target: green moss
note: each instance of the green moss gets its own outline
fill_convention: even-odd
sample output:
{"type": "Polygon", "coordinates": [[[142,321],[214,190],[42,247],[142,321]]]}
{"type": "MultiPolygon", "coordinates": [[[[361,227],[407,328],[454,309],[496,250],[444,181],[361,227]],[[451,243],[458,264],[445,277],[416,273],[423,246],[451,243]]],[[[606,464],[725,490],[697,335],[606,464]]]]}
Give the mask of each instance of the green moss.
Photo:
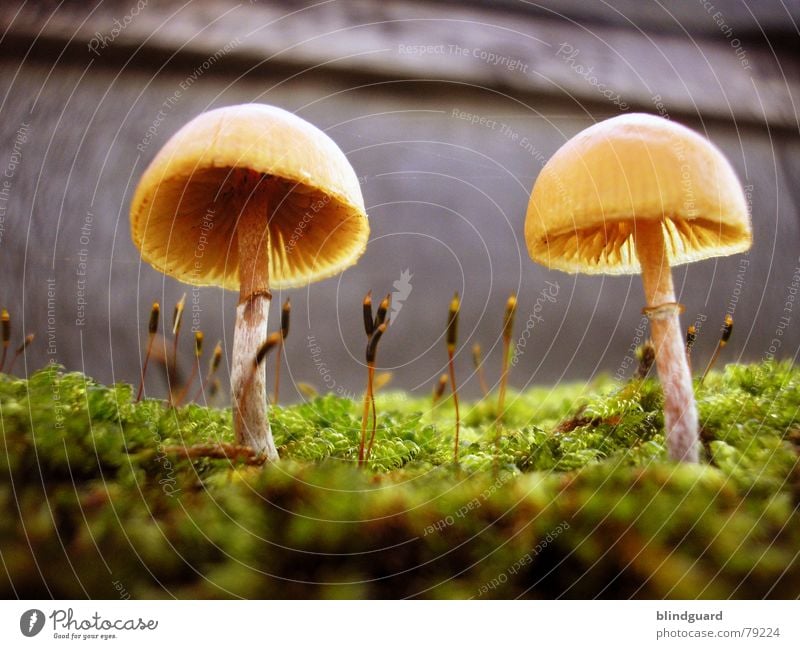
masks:
{"type": "Polygon", "coordinates": [[[631,597],[797,597],[800,593],[800,467],[800,372],[786,363],[731,367],[709,377],[697,395],[702,428],[703,462],[693,467],[666,462],[660,389],[655,381],[619,388],[607,380],[509,394],[506,424],[498,431],[493,399],[463,406],[461,465],[452,467],[453,411],[447,400],[431,411],[430,401],[395,392],[378,395],[378,437],[368,470],[356,470],[361,405],[331,395],[271,412],[272,426],[283,461],[264,468],[214,458],[185,459],[168,447],[233,441],[230,412],[191,405],[174,411],[157,400],[132,403],[130,385],[102,386],[82,375],[49,366],[26,381],[0,375],[0,499],[5,515],[0,518],[0,595],[31,597],[118,597],[120,584],[132,597],[631,597]]]}

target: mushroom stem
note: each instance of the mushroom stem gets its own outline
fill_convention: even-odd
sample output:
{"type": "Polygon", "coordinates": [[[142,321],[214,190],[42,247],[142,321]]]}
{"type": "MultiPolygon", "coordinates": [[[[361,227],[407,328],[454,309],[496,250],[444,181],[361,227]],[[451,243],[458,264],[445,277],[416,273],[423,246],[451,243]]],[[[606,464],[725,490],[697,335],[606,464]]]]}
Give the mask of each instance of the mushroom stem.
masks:
{"type": "Polygon", "coordinates": [[[263,179],[260,185],[251,193],[241,212],[237,226],[240,293],[239,303],[237,307],[232,357],[231,381],[235,435],[237,443],[251,447],[256,453],[265,455],[269,460],[277,459],[278,455],[270,429],[267,408],[265,367],[259,366],[254,373],[251,364],[268,335],[268,314],[271,297],[269,290],[269,234],[267,222],[269,203],[263,179]]]}
{"type": "Polygon", "coordinates": [[[641,266],[645,297],[649,312],[651,334],[655,349],[656,365],[664,395],[664,411],[667,446],[670,458],[677,461],[698,462],[698,419],[691,377],[686,356],[682,330],[680,324],[662,222],[637,222],[635,236],[635,250],[641,266]]]}

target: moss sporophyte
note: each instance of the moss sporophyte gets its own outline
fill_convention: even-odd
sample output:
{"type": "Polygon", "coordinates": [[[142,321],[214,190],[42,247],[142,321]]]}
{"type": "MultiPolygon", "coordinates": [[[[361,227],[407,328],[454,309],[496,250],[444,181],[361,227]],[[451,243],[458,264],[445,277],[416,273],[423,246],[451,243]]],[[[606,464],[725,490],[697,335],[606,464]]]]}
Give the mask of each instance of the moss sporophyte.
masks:
{"type": "Polygon", "coordinates": [[[169,594],[176,597],[490,597],[793,598],[800,597],[799,524],[800,488],[800,369],[772,361],[754,365],[731,365],[709,374],[696,396],[701,435],[698,464],[669,462],[660,382],[648,377],[621,391],[610,376],[589,383],[508,390],[503,435],[495,447],[496,404],[486,400],[461,402],[459,470],[453,466],[455,409],[444,401],[431,413],[430,398],[389,391],[375,394],[379,428],[367,466],[358,469],[362,402],[328,395],[272,410],[272,430],[282,461],[276,465],[237,443],[231,411],[190,404],[172,409],[165,400],[135,400],[133,385],[104,386],[83,375],[54,366],[33,373],[28,380],[0,374],[0,412],[4,453],[0,454],[0,540],[8,579],[0,581],[0,595],[118,598],[110,573],[135,598],[169,594]],[[315,585],[309,583],[309,574],[327,576],[315,585]]]}
{"type": "Polygon", "coordinates": [[[372,310],[371,291],[368,291],[362,303],[362,309],[364,321],[364,327],[367,339],[365,357],[367,368],[367,382],[363,400],[363,408],[361,426],[361,436],[358,455],[358,461],[360,466],[368,463],[374,444],[377,431],[377,415],[375,403],[375,367],[378,345],[381,339],[390,323],[388,313],[391,302],[391,295],[389,294],[381,301],[373,319],[372,310]],[[366,443],[366,436],[367,422],[370,412],[372,413],[372,427],[369,444],[366,443]]]}

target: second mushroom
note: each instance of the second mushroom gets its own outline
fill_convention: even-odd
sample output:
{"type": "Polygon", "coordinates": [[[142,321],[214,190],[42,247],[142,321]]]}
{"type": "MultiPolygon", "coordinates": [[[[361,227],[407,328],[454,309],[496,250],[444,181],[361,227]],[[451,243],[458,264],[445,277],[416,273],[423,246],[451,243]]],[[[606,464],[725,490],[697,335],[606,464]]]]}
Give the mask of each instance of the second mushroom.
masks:
{"type": "Polygon", "coordinates": [[[746,251],[752,240],[750,220],[744,192],[728,160],[712,143],[692,130],[663,118],[644,114],[628,114],[603,121],[580,132],[559,149],[540,172],[530,197],[525,226],[525,237],[532,260],[565,272],[615,275],[641,273],[646,303],[644,312],[650,321],[659,378],[663,387],[666,440],[670,458],[680,461],[698,461],[698,418],[679,316],[682,309],[675,296],[670,266],[746,251]]]}

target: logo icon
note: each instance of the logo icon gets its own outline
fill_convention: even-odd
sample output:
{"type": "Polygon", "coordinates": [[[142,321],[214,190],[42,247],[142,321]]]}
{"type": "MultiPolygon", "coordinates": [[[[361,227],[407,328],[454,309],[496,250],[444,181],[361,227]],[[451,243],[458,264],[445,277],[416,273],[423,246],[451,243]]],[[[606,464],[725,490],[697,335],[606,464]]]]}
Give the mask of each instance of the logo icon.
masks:
{"type": "Polygon", "coordinates": [[[399,279],[393,282],[394,291],[391,296],[392,312],[390,320],[394,321],[402,308],[403,304],[408,298],[413,288],[410,280],[414,277],[409,268],[401,272],[399,279]]]}
{"type": "Polygon", "coordinates": [[[31,637],[35,636],[43,629],[45,622],[45,617],[43,611],[36,609],[30,609],[22,614],[20,618],[20,629],[23,635],[27,637],[31,637]]]}

